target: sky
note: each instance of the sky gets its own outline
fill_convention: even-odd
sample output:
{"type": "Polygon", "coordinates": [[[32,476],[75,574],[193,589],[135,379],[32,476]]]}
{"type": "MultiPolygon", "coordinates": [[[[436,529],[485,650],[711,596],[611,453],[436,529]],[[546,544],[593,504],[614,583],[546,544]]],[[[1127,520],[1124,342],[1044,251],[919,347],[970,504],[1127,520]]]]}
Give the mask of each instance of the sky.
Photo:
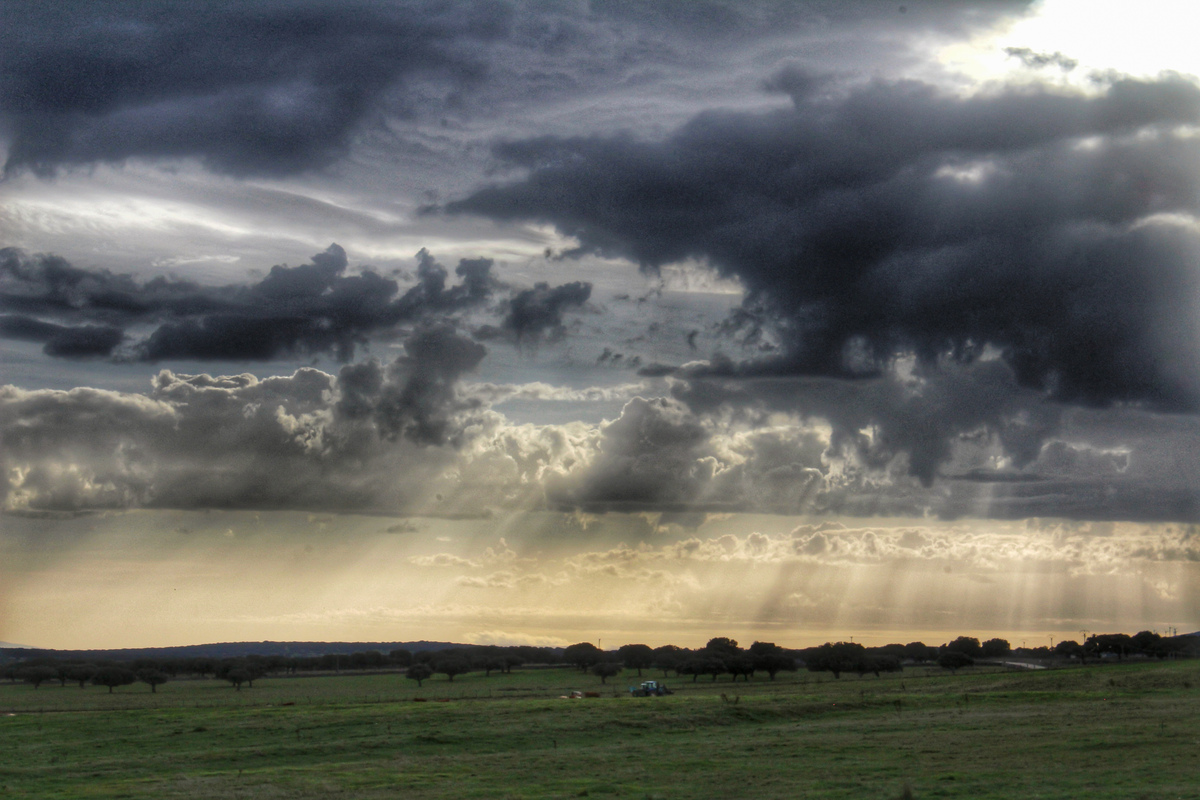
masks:
{"type": "Polygon", "coordinates": [[[940,643],[964,634],[1035,646],[1098,632],[1200,629],[1200,56],[1187,38],[1200,12],[1176,2],[519,2],[27,2],[0,0],[0,641],[60,649],[165,646],[219,641],[308,640],[699,646],[714,635],[800,647],[832,640],[940,643]]]}

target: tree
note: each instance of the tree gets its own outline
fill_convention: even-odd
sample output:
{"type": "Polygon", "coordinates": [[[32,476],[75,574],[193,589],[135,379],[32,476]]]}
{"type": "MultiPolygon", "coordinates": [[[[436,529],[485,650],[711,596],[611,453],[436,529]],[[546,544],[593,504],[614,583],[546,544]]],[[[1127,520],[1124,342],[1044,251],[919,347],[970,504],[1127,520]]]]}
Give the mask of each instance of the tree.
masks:
{"type": "Polygon", "coordinates": [[[897,656],[885,653],[881,654],[877,653],[870,653],[867,657],[866,662],[863,666],[862,672],[857,670],[860,677],[867,672],[871,672],[878,678],[882,672],[900,672],[903,670],[901,659],[897,656]]]}
{"type": "Polygon", "coordinates": [[[1011,652],[1011,646],[1007,640],[999,638],[993,638],[982,643],[981,648],[981,655],[986,658],[996,658],[1006,656],[1011,652]]]}
{"type": "Polygon", "coordinates": [[[428,664],[420,663],[410,664],[405,673],[407,679],[416,680],[420,688],[424,680],[432,676],[433,670],[428,664]]]}
{"type": "Polygon", "coordinates": [[[1126,634],[1118,633],[1116,634],[1103,634],[1090,636],[1083,646],[1089,651],[1102,653],[1115,653],[1120,661],[1137,648],[1134,639],[1126,634]]]}
{"type": "Polygon", "coordinates": [[[1157,645],[1161,642],[1162,638],[1160,635],[1151,631],[1145,630],[1137,633],[1131,638],[1134,646],[1138,652],[1153,655],[1157,649],[1157,645]]]}
{"type": "Polygon", "coordinates": [[[18,677],[25,682],[31,684],[35,690],[43,683],[55,680],[59,677],[58,671],[55,667],[47,665],[35,665],[22,668],[18,670],[18,677]]]}
{"type": "Polygon", "coordinates": [[[705,645],[704,650],[722,657],[731,657],[741,652],[739,647],[737,641],[726,637],[716,637],[709,640],[705,645]]]}
{"type": "Polygon", "coordinates": [[[166,672],[156,669],[144,669],[137,672],[137,677],[140,681],[149,685],[154,694],[157,690],[157,686],[169,681],[169,677],[166,672]]]}
{"type": "Polygon", "coordinates": [[[348,663],[351,668],[361,670],[382,668],[386,663],[386,658],[383,653],[373,650],[367,651],[358,651],[350,654],[348,658],[348,663]]]}
{"type": "Polygon", "coordinates": [[[388,652],[388,659],[390,663],[396,666],[405,667],[409,666],[413,661],[412,653],[406,649],[395,649],[388,652]]]}
{"type": "Polygon", "coordinates": [[[642,669],[653,666],[655,658],[655,652],[646,644],[628,644],[618,648],[618,653],[625,667],[637,670],[638,677],[642,677],[642,669]]]}
{"type": "Polygon", "coordinates": [[[56,678],[60,681],[60,685],[65,688],[67,682],[70,678],[68,673],[72,666],[75,665],[68,663],[56,663],[52,665],[56,671],[56,678]]]}
{"type": "Polygon", "coordinates": [[[470,654],[471,660],[475,669],[484,669],[485,677],[489,677],[493,671],[505,672],[507,663],[504,648],[493,645],[475,647],[470,654]]]}
{"type": "Polygon", "coordinates": [[[833,673],[835,679],[840,679],[841,672],[854,671],[867,659],[866,650],[863,645],[850,642],[838,642],[836,643],[826,643],[818,647],[806,649],[803,653],[806,669],[816,672],[828,671],[833,673]]]}
{"type": "Polygon", "coordinates": [[[622,672],[624,668],[620,663],[612,661],[603,661],[594,665],[591,671],[601,678],[602,684],[606,684],[607,677],[613,677],[622,672]]]}
{"type": "Polygon", "coordinates": [[[1074,640],[1065,640],[1055,645],[1054,652],[1058,655],[1069,658],[1076,657],[1080,659],[1081,663],[1086,663],[1087,652],[1084,647],[1074,640]]]}
{"type": "Polygon", "coordinates": [[[974,637],[960,636],[945,646],[946,650],[962,653],[973,658],[981,654],[981,647],[978,639],[974,637]]]}
{"type": "Polygon", "coordinates": [[[652,664],[653,668],[661,670],[665,678],[671,670],[679,674],[678,667],[688,656],[687,651],[680,647],[673,645],[664,645],[653,650],[654,658],[652,664]]]}
{"type": "Polygon", "coordinates": [[[602,660],[603,653],[600,649],[588,642],[582,642],[566,647],[563,653],[563,658],[566,663],[574,665],[582,671],[586,671],[592,666],[602,660]]]}
{"type": "Polygon", "coordinates": [[[441,674],[446,674],[449,682],[452,682],[455,676],[461,674],[465,674],[471,670],[471,665],[467,659],[456,655],[450,655],[440,657],[435,659],[432,665],[433,672],[441,674]]]}
{"type": "Polygon", "coordinates": [[[729,671],[725,660],[703,650],[698,652],[694,658],[688,662],[693,675],[703,674],[710,675],[714,683],[718,676],[729,671]]]}
{"type": "Polygon", "coordinates": [[[252,687],[252,677],[249,671],[244,668],[235,666],[231,668],[223,671],[221,677],[232,685],[236,691],[240,691],[241,685],[245,683],[252,687]]]}
{"type": "Polygon", "coordinates": [[[971,657],[957,650],[948,650],[939,656],[937,661],[938,665],[944,668],[956,673],[957,669],[962,667],[974,665],[974,661],[971,657]]]}
{"type": "Polygon", "coordinates": [[[935,660],[937,656],[937,650],[921,642],[917,641],[905,645],[903,651],[903,658],[918,662],[935,660]]]}
{"type": "Polygon", "coordinates": [[[259,660],[252,658],[244,659],[229,659],[221,661],[218,665],[216,671],[216,677],[229,682],[239,691],[241,684],[245,683],[248,687],[253,688],[253,681],[265,675],[265,664],[259,660]]]}
{"type": "Polygon", "coordinates": [[[756,660],[748,653],[743,652],[728,658],[724,662],[726,671],[732,675],[735,682],[739,676],[748,682],[753,676],[757,668],[756,660]]]}
{"type": "Polygon", "coordinates": [[[756,641],[748,650],[753,662],[755,670],[767,671],[770,679],[774,680],[779,671],[796,671],[795,658],[789,655],[780,647],[773,643],[756,641]]]}
{"type": "Polygon", "coordinates": [[[70,680],[77,682],[80,688],[84,689],[87,683],[94,675],[98,669],[95,664],[84,663],[86,664],[73,665],[66,670],[66,677],[70,680]]]}
{"type": "Polygon", "coordinates": [[[187,661],[187,669],[202,678],[206,677],[211,674],[215,674],[219,665],[216,659],[209,657],[195,657],[187,661]]]}
{"type": "Polygon", "coordinates": [[[90,680],[95,685],[107,686],[111,694],[115,687],[129,685],[135,682],[137,678],[133,672],[123,667],[109,666],[99,668],[90,680]]]}
{"type": "Polygon", "coordinates": [[[675,671],[678,676],[689,675],[693,677],[693,683],[696,683],[700,674],[703,674],[703,670],[705,665],[703,660],[694,654],[689,654],[675,664],[675,671]]]}

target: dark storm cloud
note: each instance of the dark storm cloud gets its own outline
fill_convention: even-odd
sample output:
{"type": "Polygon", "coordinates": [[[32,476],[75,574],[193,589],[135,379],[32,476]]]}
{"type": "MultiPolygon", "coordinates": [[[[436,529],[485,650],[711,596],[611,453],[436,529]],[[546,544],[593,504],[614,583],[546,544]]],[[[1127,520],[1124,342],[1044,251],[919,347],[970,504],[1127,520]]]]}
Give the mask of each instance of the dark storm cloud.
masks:
{"type": "Polygon", "coordinates": [[[530,289],[520,291],[507,301],[505,315],[499,328],[492,326],[482,327],[476,331],[477,338],[486,339],[507,336],[519,344],[538,341],[544,338],[552,340],[559,339],[564,335],[563,312],[568,309],[582,307],[590,297],[592,288],[590,283],[577,281],[553,287],[541,281],[530,289]]]}
{"type": "Polygon", "coordinates": [[[629,136],[542,138],[498,144],[496,158],[529,171],[522,180],[481,190],[446,209],[504,220],[544,220],[580,242],[577,252],[628,257],[649,269],[689,258],[703,258],[747,287],[747,315],[771,324],[783,346],[782,355],[744,370],[860,378],[878,373],[896,353],[914,352],[928,364],[947,353],[969,361],[990,345],[1000,352],[1022,384],[1074,404],[1138,402],[1165,409],[1200,409],[1200,328],[1193,312],[1200,241],[1190,217],[1200,196],[1200,142],[1175,128],[1200,121],[1200,89],[1180,77],[1116,80],[1092,95],[1047,88],[1009,88],[962,98],[913,81],[871,83],[833,92],[792,72],[774,82],[793,94],[794,107],[765,113],[705,112],[661,142],[629,136]]]}
{"type": "Polygon", "coordinates": [[[0,11],[0,119],[9,140],[6,171],[25,169],[48,175],[63,166],[148,158],[196,157],[213,170],[236,175],[291,174],[328,165],[346,153],[358,132],[384,118],[436,119],[445,112],[487,116],[506,104],[577,99],[580,93],[645,83],[647,70],[667,70],[684,78],[694,67],[725,67],[724,54],[764,36],[796,35],[818,47],[817,57],[896,59],[906,50],[906,33],[958,33],[1022,11],[1028,3],[988,3],[949,9],[942,4],[911,3],[907,15],[888,4],[835,2],[620,2],[557,4],[510,2],[449,3],[442,0],[399,0],[395,2],[122,2],[100,4],[77,0],[57,3],[9,2],[0,11]],[[829,37],[850,30],[852,38],[829,37]]]}
{"type": "Polygon", "coordinates": [[[44,343],[44,352],[50,356],[68,358],[108,357],[124,338],[122,329],[106,326],[85,325],[73,327],[58,325],[19,315],[0,315],[0,338],[6,338],[44,343]]]}
{"type": "Polygon", "coordinates": [[[340,400],[335,408],[340,418],[352,420],[372,418],[382,436],[389,439],[404,438],[422,444],[443,444],[447,441],[451,415],[457,411],[478,407],[478,403],[456,401],[456,385],[462,375],[475,369],[488,351],[483,346],[457,334],[453,327],[445,323],[422,328],[414,332],[404,343],[405,354],[385,370],[377,360],[344,367],[339,374],[340,400]]]}
{"type": "Polygon", "coordinates": [[[472,51],[483,43],[505,34],[512,13],[501,3],[446,4],[441,2],[373,3],[109,3],[68,3],[7,3],[0,19],[0,107],[11,133],[6,171],[25,167],[47,174],[60,165],[120,160],[133,156],[168,157],[196,156],[218,171],[239,174],[284,174],[324,165],[345,152],[355,128],[386,101],[394,112],[404,113],[409,101],[404,92],[413,81],[439,81],[444,95],[477,82],[485,67],[472,51]]]}
{"type": "Polygon", "coordinates": [[[492,275],[490,259],[462,259],[455,271],[461,282],[447,286],[448,272],[425,249],[418,253],[417,283],[402,294],[397,283],[368,268],[349,275],[346,252],[335,244],[305,264],[293,267],[278,264],[257,284],[207,287],[190,282],[156,278],[141,284],[128,276],[80,269],[53,255],[27,255],[10,247],[0,251],[0,311],[19,312],[0,317],[0,336],[44,342],[47,355],[63,357],[110,356],[123,341],[127,327],[138,325],[156,326],[148,337],[131,345],[122,356],[150,362],[168,359],[201,360],[268,360],[286,355],[327,353],[348,361],[369,335],[433,316],[441,317],[485,304],[500,285],[492,275]],[[73,324],[59,324],[36,318],[34,314],[73,324]]]}

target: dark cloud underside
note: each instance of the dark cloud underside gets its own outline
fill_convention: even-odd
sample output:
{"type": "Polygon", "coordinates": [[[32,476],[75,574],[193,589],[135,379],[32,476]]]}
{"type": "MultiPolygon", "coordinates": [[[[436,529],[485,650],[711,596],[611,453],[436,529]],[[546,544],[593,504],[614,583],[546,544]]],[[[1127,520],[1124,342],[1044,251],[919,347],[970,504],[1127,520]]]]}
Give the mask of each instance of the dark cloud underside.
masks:
{"type": "Polygon", "coordinates": [[[439,318],[486,303],[499,284],[491,274],[491,259],[463,259],[455,270],[461,282],[447,286],[448,271],[423,249],[418,255],[417,283],[401,294],[397,282],[368,268],[349,275],[346,252],[335,243],[302,266],[277,265],[257,284],[207,287],[190,282],[156,278],[141,284],[128,276],[80,269],[53,255],[28,255],[11,247],[0,250],[0,312],[13,312],[0,318],[0,337],[45,342],[46,355],[65,357],[110,356],[123,341],[125,329],[136,324],[155,326],[148,337],[131,343],[121,357],[153,362],[167,359],[261,361],[297,354],[330,354],[345,361],[373,334],[432,316],[439,318]]]}
{"type": "Polygon", "coordinates": [[[478,44],[505,34],[510,13],[504,4],[419,2],[401,4],[219,3],[193,4],[113,3],[11,3],[0,18],[0,108],[10,121],[12,137],[5,169],[29,168],[45,174],[62,165],[121,160],[133,156],[198,157],[215,170],[235,174],[284,174],[326,165],[346,151],[355,128],[395,91],[392,112],[406,111],[405,82],[433,79],[452,91],[476,82],[485,68],[471,52],[478,44]]]}
{"type": "Polygon", "coordinates": [[[875,374],[895,353],[914,352],[928,362],[948,354],[970,360],[992,344],[1024,384],[1074,403],[1144,402],[1161,409],[1200,409],[1199,332],[1190,301],[1197,293],[1196,266],[1200,242],[1193,219],[1200,193],[1200,143],[1177,130],[1200,120],[1200,89],[1182,78],[1114,81],[1094,95],[1040,88],[1004,89],[961,98],[914,81],[876,81],[845,90],[791,69],[770,84],[793,94],[794,107],[766,113],[705,112],[661,142],[628,137],[546,137],[497,145],[496,157],[529,172],[521,181],[489,187],[446,207],[449,212],[548,222],[579,241],[579,251],[629,257],[649,269],[688,258],[704,258],[748,287],[745,311],[777,328],[784,354],[754,370],[851,377],[875,374]]]}
{"type": "Polygon", "coordinates": [[[0,9],[0,117],[9,140],[6,172],[29,169],[46,176],[65,166],[148,158],[196,157],[212,170],[233,175],[286,175],[326,167],[347,154],[361,130],[385,119],[436,120],[443,114],[465,111],[487,117],[498,104],[560,99],[643,79],[646,67],[680,71],[713,66],[727,49],[765,35],[825,36],[833,25],[856,28],[862,41],[839,44],[852,57],[904,49],[902,33],[961,32],[1022,11],[1027,2],[995,2],[960,8],[913,2],[905,15],[889,4],[830,2],[622,2],[551,4],[498,0],[464,3],[427,0],[388,2],[206,2],[74,2],[9,2],[0,9]]]}

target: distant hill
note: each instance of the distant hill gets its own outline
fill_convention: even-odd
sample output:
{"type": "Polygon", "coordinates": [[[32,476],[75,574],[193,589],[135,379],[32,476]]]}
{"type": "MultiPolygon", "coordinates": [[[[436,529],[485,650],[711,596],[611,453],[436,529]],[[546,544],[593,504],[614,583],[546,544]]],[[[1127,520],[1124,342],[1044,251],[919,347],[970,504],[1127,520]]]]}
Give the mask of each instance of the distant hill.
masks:
{"type": "Polygon", "coordinates": [[[415,652],[461,646],[455,643],[422,641],[410,642],[265,642],[236,642],[168,647],[91,650],[60,650],[36,648],[25,648],[20,645],[0,644],[0,656],[21,658],[44,657],[59,659],[75,659],[128,661],[143,658],[191,658],[195,657],[232,658],[252,655],[298,657],[310,657],[328,654],[344,654],[373,650],[386,653],[400,648],[415,652]]]}
{"type": "Polygon", "coordinates": [[[31,647],[33,646],[12,643],[4,642],[0,642],[0,650],[7,649],[18,649],[22,650],[29,649],[36,649],[31,647]]]}

